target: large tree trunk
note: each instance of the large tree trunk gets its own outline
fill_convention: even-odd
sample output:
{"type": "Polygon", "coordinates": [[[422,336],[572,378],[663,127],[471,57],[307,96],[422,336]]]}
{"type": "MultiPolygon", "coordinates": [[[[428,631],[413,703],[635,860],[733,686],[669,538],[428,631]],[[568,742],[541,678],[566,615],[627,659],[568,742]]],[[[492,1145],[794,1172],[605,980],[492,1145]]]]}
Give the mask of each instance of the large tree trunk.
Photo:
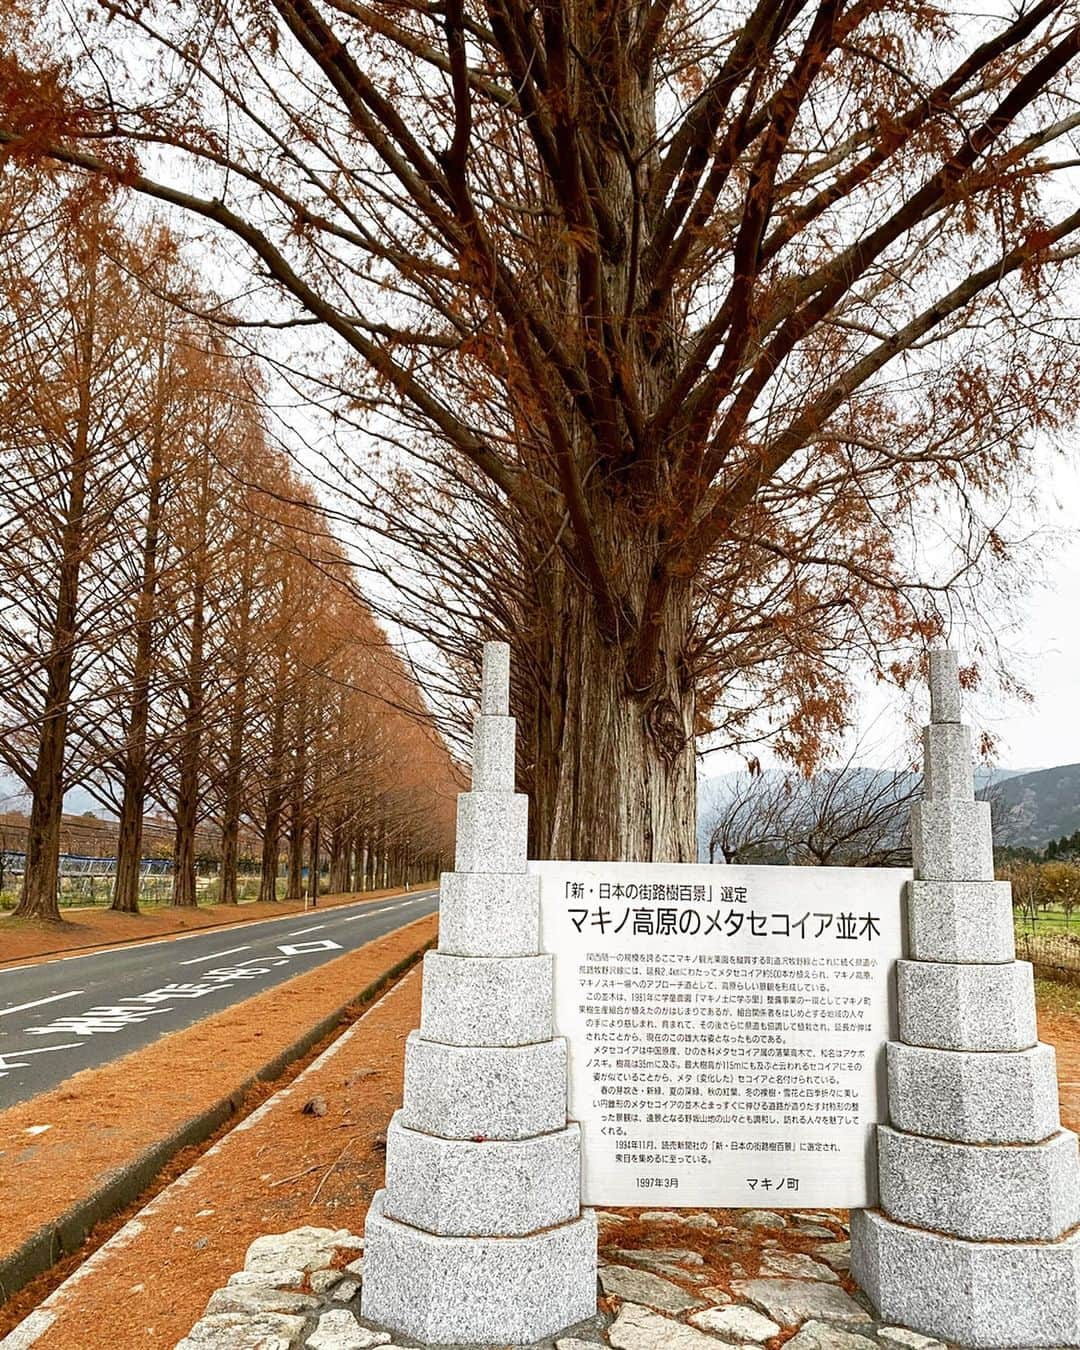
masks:
{"type": "Polygon", "coordinates": [[[362,893],[368,889],[368,858],[369,852],[366,832],[357,839],[353,863],[353,876],[352,889],[362,893]]]}
{"type": "Polygon", "coordinates": [[[262,840],[258,902],[277,901],[276,888],[279,857],[280,830],[282,816],[283,796],[280,786],[272,786],[269,793],[262,834],[262,840]]]}
{"type": "Polygon", "coordinates": [[[304,889],[302,881],[306,806],[305,795],[307,772],[307,745],[308,727],[306,703],[302,694],[296,705],[294,725],[293,758],[290,793],[289,846],[289,861],[286,899],[293,901],[302,899],[304,889]]]}
{"type": "Polygon", "coordinates": [[[241,579],[242,593],[238,620],[238,640],[235,681],[230,712],[228,742],[226,758],[221,840],[222,846],[221,878],[219,902],[225,904],[238,904],[237,882],[238,850],[242,793],[243,747],[245,721],[247,713],[247,692],[253,559],[249,550],[245,550],[241,579]]]}
{"type": "Polygon", "coordinates": [[[313,905],[317,905],[320,893],[320,853],[321,849],[320,832],[320,820],[317,815],[312,822],[310,831],[309,874],[308,895],[313,905]]]}
{"type": "Polygon", "coordinates": [[[694,692],[684,661],[691,618],[689,594],[673,592],[661,617],[652,685],[639,691],[623,648],[599,631],[593,601],[570,578],[552,577],[550,640],[538,645],[537,656],[544,656],[545,698],[531,722],[532,773],[522,775],[532,794],[530,853],[535,858],[687,862],[696,860],[696,761],[694,741],[694,692]]]}
{"type": "Polygon", "coordinates": [[[158,346],[158,386],[148,479],[147,513],[142,550],[140,591],[136,612],[136,644],[132,669],[132,687],[128,729],[122,764],[123,786],[117,853],[117,871],[111,908],[119,912],[137,913],[141,874],[141,852],[146,790],[150,678],[153,665],[153,620],[158,578],[158,549],[162,510],[164,430],[164,354],[165,320],[162,316],[158,346]]]}
{"type": "Polygon", "coordinates": [[[221,863],[219,897],[219,903],[225,905],[238,905],[238,855],[239,821],[238,812],[229,811],[227,798],[226,809],[221,832],[221,863]]]}
{"type": "Polygon", "coordinates": [[[58,709],[43,725],[36,762],[33,799],[27,835],[25,871],[21,896],[15,912],[16,917],[30,917],[61,923],[58,902],[59,839],[63,799],[63,765],[66,730],[66,695],[63,699],[64,713],[55,701],[54,682],[50,676],[50,695],[46,707],[58,709]]]}
{"type": "Polygon", "coordinates": [[[117,854],[117,869],[111,907],[115,912],[139,913],[138,902],[141,878],[142,824],[145,805],[145,765],[128,759],[123,771],[123,791],[118,829],[117,854]]]}
{"type": "Polygon", "coordinates": [[[196,510],[196,540],[192,555],[194,564],[190,645],[184,683],[185,707],[180,740],[180,771],[175,810],[176,828],[173,905],[179,907],[196,907],[197,901],[195,854],[195,837],[198,820],[199,792],[199,761],[204,729],[204,651],[206,616],[205,612],[207,569],[206,551],[210,480],[210,454],[205,449],[200,463],[196,510]]]}
{"type": "MultiPolygon", "coordinates": [[[[684,862],[697,860],[694,680],[688,659],[694,613],[691,581],[668,570],[667,551],[675,521],[665,519],[663,504],[678,497],[663,446],[639,447],[622,471],[591,458],[604,439],[600,428],[567,406],[568,449],[582,470],[575,496],[591,531],[591,553],[582,545],[573,565],[549,548],[526,569],[538,575],[538,633],[523,639],[519,659],[540,693],[539,707],[521,707],[525,722],[534,721],[522,778],[532,788],[531,847],[533,857],[684,862]]],[[[598,256],[609,313],[623,313],[650,266],[655,220],[650,206],[640,206],[657,166],[655,88],[626,64],[648,7],[624,12],[619,40],[612,36],[616,22],[592,5],[567,7],[569,26],[579,50],[589,52],[598,80],[575,85],[581,127],[588,128],[608,219],[640,228],[641,275],[633,252],[615,242],[598,256]],[[608,91],[617,98],[621,133],[637,152],[632,172],[622,143],[609,133],[608,91]]],[[[671,298],[661,302],[654,325],[628,332],[619,377],[630,380],[643,422],[659,408],[677,366],[671,298]]],[[[586,274],[567,259],[563,293],[552,287],[553,298],[587,313],[594,300],[586,274]]],[[[617,461],[625,441],[603,449],[617,461]]],[[[580,319],[586,344],[592,319],[580,319]]]]}
{"type": "Polygon", "coordinates": [[[64,762],[76,639],[76,618],[86,525],[86,495],[91,456],[89,431],[92,408],[91,393],[97,290],[96,265],[89,264],[87,304],[76,353],[78,369],[78,407],[69,470],[68,490],[60,543],[60,561],[55,609],[48,654],[45,661],[46,693],[32,784],[32,804],[27,836],[24,880],[16,916],[61,922],[58,903],[59,852],[64,790],[64,762]]]}
{"type": "Polygon", "coordinates": [[[329,889],[331,894],[344,893],[349,891],[351,842],[347,834],[345,826],[340,819],[334,824],[330,835],[329,860],[329,889]]]}
{"type": "Polygon", "coordinates": [[[294,798],[289,822],[288,843],[288,872],[285,898],[288,902],[302,899],[303,891],[304,825],[303,803],[294,798]]]}
{"type": "Polygon", "coordinates": [[[281,828],[285,798],[284,766],[286,721],[285,710],[285,689],[287,664],[285,648],[279,648],[275,676],[273,709],[266,803],[263,829],[258,900],[262,902],[277,901],[276,891],[281,828]]]}
{"type": "Polygon", "coordinates": [[[174,854],[174,886],[172,904],[178,907],[195,907],[197,903],[196,868],[195,858],[196,800],[189,775],[185,774],[184,781],[176,802],[176,824],[174,854]]]}

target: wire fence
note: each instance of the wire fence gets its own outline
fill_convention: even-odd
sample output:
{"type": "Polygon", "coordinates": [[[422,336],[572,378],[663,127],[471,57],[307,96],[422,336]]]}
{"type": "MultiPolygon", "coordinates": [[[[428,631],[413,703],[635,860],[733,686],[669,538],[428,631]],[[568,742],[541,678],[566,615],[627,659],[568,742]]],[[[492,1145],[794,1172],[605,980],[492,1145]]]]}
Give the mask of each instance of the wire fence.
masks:
{"type": "MultiPolygon", "coordinates": [[[[108,906],[112,902],[117,866],[117,857],[97,857],[75,854],[61,854],[57,882],[58,901],[61,907],[108,906]]],[[[140,861],[139,905],[170,904],[173,892],[174,862],[169,858],[145,858],[140,861]]],[[[0,849],[0,911],[15,908],[25,871],[26,853],[0,849]]],[[[219,864],[199,863],[196,877],[196,895],[199,902],[214,903],[220,890],[219,864]]],[[[256,898],[261,887],[258,868],[251,870],[242,869],[237,879],[237,897],[241,902],[256,898]]],[[[275,889],[280,899],[287,887],[287,877],[278,877],[275,889]]]]}
{"type": "MultiPolygon", "coordinates": [[[[61,877],[115,877],[118,858],[70,854],[61,854],[59,860],[59,873],[61,877]]],[[[0,876],[21,876],[25,873],[26,856],[24,852],[7,850],[0,853],[0,876]]],[[[171,874],[174,865],[172,859],[145,858],[140,861],[140,872],[143,876],[171,874]]]]}
{"type": "Polygon", "coordinates": [[[1023,932],[1016,934],[1016,953],[1018,958],[1031,962],[1038,972],[1054,977],[1080,981],[1080,935],[1057,933],[1040,935],[1023,932]]]}

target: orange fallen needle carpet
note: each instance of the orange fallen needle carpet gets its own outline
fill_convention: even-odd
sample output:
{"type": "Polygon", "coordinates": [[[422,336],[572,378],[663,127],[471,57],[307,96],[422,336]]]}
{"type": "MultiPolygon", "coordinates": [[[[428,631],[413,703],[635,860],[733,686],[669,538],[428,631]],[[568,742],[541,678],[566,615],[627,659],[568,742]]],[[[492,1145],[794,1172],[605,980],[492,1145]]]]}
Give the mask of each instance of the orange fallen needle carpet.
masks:
{"type": "MultiPolygon", "coordinates": [[[[383,1178],[385,1130],[392,1112],[400,1105],[405,1037],[420,1020],[420,975],[415,969],[388,992],[299,1076],[228,1133],[87,1261],[22,1324],[19,1350],[99,1350],[100,1346],[170,1350],[200,1317],[211,1294],[242,1266],[247,1248],[256,1237],[310,1224],[362,1233],[367,1206],[383,1178]]],[[[624,1209],[608,1216],[602,1241],[640,1250],[672,1241],[672,1227],[645,1223],[646,1215],[624,1209]]],[[[1039,1021],[1043,1038],[1058,1044],[1065,1090],[1077,1068],[1080,1016],[1049,1010],[1039,1021]]],[[[754,1277],[760,1260],[776,1261],[778,1245],[796,1254],[811,1250],[809,1236],[766,1230],[738,1250],[742,1275],[754,1277]]],[[[716,1288],[697,1291],[722,1300],[729,1271],[715,1235],[708,1229],[679,1230],[679,1245],[697,1247],[716,1288]]],[[[1077,1098],[1062,1090],[1065,1124],[1077,1127],[1077,1098]]],[[[840,1235],[845,1214],[824,1211],[821,1220],[840,1235]]],[[[794,1331],[790,1327],[768,1342],[769,1350],[777,1350],[794,1331]]],[[[713,1210],[723,1224],[736,1216],[713,1210]]]]}
{"type": "MultiPolygon", "coordinates": [[[[0,1253],[10,1254],[93,1193],[112,1172],[121,1169],[213,1105],[231,1097],[239,1109],[242,1085],[322,1020],[361,996],[396,966],[419,953],[437,934],[437,916],[429,915],[322,966],[171,1035],[113,1063],[75,1075],[58,1088],[0,1112],[0,1253]]],[[[384,1065],[395,1065],[398,1047],[381,1046],[367,1053],[373,1084],[384,1081],[384,1065]]],[[[0,1334],[10,1328],[13,1313],[24,1312],[25,1295],[0,1308],[0,1334]]],[[[304,1124],[326,1128],[325,1119],[304,1116],[304,1124]]],[[[264,1097],[274,1089],[265,1084],[250,1090],[264,1097]]],[[[290,1188],[274,1186],[269,1193],[276,1198],[290,1188]]]]}
{"type": "Polygon", "coordinates": [[[158,1195],[32,1314],[22,1342],[36,1350],[99,1350],[103,1346],[170,1350],[199,1318],[211,1293],[242,1267],[247,1246],[261,1233],[282,1232],[305,1224],[361,1230],[368,1202],[382,1181],[384,1130],[400,1100],[405,1037],[420,1019],[420,976],[415,970],[398,983],[300,1075],[216,1143],[192,1167],[158,1195]],[[304,1113],[303,1106],[317,1098],[319,1113],[304,1113]]]}

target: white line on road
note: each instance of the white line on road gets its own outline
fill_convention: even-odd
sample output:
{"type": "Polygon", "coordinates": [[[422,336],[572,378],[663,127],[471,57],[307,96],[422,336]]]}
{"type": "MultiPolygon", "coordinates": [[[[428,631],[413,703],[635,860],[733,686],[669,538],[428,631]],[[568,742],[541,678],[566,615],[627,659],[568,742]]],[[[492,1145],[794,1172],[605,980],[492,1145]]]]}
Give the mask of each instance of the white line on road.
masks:
{"type": "Polygon", "coordinates": [[[39,1047],[20,1051],[8,1051],[0,1055],[0,1059],[6,1059],[21,1058],[30,1055],[81,1047],[86,1042],[81,1042],[66,1043],[54,1046],[39,1047]]]}
{"type": "Polygon", "coordinates": [[[288,936],[297,936],[316,931],[318,931],[326,926],[326,923],[303,929],[288,933],[288,936]]]}
{"type": "Polygon", "coordinates": [[[11,1063],[7,1061],[20,1060],[27,1056],[72,1048],[78,1048],[86,1043],[81,1041],[53,1046],[49,1046],[19,1051],[8,1051],[0,1055],[0,1071],[5,1071],[26,1066],[20,1063],[11,1063]]]}
{"type": "Polygon", "coordinates": [[[228,955],[250,949],[250,945],[245,945],[219,952],[178,963],[182,966],[210,961],[228,955]]]}
{"type": "Polygon", "coordinates": [[[81,959],[86,959],[90,957],[110,954],[153,945],[158,945],[175,940],[170,937],[162,937],[155,939],[128,943],[121,946],[103,948],[71,955],[53,958],[43,964],[50,964],[81,959]]]}
{"type": "Polygon", "coordinates": [[[27,1009],[78,996],[86,991],[77,990],[51,996],[47,998],[37,1000],[12,1007],[0,1011],[0,1017],[9,1015],[27,1009]]]}
{"type": "Polygon", "coordinates": [[[374,916],[401,907],[406,904],[413,904],[420,900],[425,900],[431,897],[436,892],[429,892],[424,895],[415,897],[411,900],[397,903],[372,910],[370,909],[363,913],[343,918],[340,922],[350,922],[374,916]]]}

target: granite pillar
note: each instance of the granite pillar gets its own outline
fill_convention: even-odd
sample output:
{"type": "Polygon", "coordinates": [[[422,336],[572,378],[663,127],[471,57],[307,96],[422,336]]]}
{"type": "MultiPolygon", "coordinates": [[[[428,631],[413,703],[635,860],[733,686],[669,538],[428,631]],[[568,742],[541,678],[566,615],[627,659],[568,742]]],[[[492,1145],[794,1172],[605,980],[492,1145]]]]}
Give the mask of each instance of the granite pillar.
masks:
{"type": "Polygon", "coordinates": [[[1060,1127],[1053,1049],[1037,1042],[1031,967],[1015,958],[1010,887],[994,880],[989,803],[974,801],[970,731],[962,723],[957,657],[948,650],[931,655],[931,723],[924,731],[924,799],[911,810],[914,874],[908,897],[910,959],[898,963],[899,1041],[887,1046],[890,1125],[878,1128],[879,1208],[852,1214],[852,1272],[884,1320],[966,1347],[1075,1347],[1080,1345],[1080,1178],[1076,1136],[1060,1127]]]}
{"type": "Polygon", "coordinates": [[[362,1310],[364,1317],[425,1344],[528,1344],[590,1317],[596,1312],[596,1221],[580,1204],[581,1147],[578,1126],[568,1120],[566,1043],[553,1036],[552,958],[539,952],[539,880],[526,874],[527,798],[514,792],[515,722],[508,714],[509,648],[489,642],[484,649],[481,709],[474,728],[472,791],[459,797],[455,870],[441,879],[439,948],[424,959],[422,1026],[406,1042],[404,1101],[387,1134],[386,1188],[375,1195],[366,1221],[362,1310]]]}

